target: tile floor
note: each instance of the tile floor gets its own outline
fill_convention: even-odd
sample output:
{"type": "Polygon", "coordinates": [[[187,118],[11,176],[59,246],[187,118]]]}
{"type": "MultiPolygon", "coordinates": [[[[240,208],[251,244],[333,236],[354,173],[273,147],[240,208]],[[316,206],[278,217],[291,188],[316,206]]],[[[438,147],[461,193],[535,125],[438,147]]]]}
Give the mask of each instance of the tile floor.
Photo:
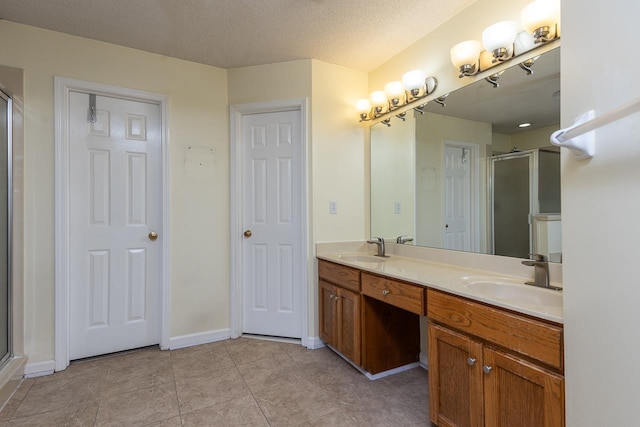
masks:
{"type": "Polygon", "coordinates": [[[0,413],[0,426],[218,426],[429,426],[427,372],[420,367],[375,381],[369,380],[328,349],[308,350],[299,345],[243,338],[172,351],[161,351],[157,348],[149,348],[72,363],[67,370],[48,376],[25,380],[0,413]]]}

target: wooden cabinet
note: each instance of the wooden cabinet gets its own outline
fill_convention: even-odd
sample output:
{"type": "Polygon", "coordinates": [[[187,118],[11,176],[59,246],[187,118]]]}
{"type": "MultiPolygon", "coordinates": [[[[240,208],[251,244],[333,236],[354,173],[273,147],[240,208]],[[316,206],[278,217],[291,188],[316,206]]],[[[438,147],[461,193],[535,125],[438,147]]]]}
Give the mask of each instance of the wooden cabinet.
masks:
{"type": "Polygon", "coordinates": [[[325,262],[319,260],[319,313],[320,335],[323,340],[357,365],[361,365],[361,312],[359,271],[354,269],[325,262]],[[327,279],[332,281],[337,283],[330,283],[327,279]],[[342,287],[346,285],[349,289],[342,287]]]}
{"type": "Polygon", "coordinates": [[[429,358],[429,392],[431,421],[440,426],[485,426],[560,427],[564,425],[564,381],[562,370],[561,326],[540,321],[430,289],[427,294],[427,309],[430,320],[428,328],[429,358]],[[535,345],[526,341],[539,341],[535,345]]]}

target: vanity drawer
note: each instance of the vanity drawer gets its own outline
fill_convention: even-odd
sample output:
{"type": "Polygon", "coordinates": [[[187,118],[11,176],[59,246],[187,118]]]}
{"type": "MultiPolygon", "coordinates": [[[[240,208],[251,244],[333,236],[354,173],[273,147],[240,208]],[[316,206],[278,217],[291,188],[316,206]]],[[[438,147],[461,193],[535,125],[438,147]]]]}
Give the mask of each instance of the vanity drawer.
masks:
{"type": "Polygon", "coordinates": [[[395,280],[373,275],[363,272],[362,275],[362,293],[366,296],[376,299],[403,309],[420,315],[424,315],[424,287],[413,285],[395,280]]]}
{"type": "Polygon", "coordinates": [[[556,324],[548,323],[473,301],[431,289],[427,289],[427,315],[429,319],[457,330],[477,337],[486,341],[503,347],[544,363],[561,371],[563,370],[563,326],[556,324]]]}
{"type": "Polygon", "coordinates": [[[360,271],[352,268],[322,260],[318,260],[318,277],[327,281],[353,291],[360,292],[360,271]]]}

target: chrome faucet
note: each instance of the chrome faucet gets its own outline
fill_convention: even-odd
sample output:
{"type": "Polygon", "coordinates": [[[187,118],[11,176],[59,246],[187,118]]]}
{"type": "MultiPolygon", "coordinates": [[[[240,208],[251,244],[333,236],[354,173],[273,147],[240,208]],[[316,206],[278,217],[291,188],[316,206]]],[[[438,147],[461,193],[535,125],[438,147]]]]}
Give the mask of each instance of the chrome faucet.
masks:
{"type": "Polygon", "coordinates": [[[549,271],[548,258],[541,254],[530,253],[531,260],[522,261],[522,264],[528,266],[533,266],[535,270],[534,271],[534,282],[527,282],[524,284],[540,287],[546,288],[554,290],[560,290],[563,288],[556,287],[550,285],[549,276],[549,271]]]}
{"type": "Polygon", "coordinates": [[[367,241],[367,243],[372,244],[376,244],[377,246],[377,253],[375,256],[383,257],[387,257],[385,254],[385,242],[383,238],[381,237],[372,237],[372,239],[367,241]]]}
{"type": "Polygon", "coordinates": [[[398,244],[405,244],[405,243],[413,241],[413,238],[407,235],[401,235],[397,237],[396,242],[398,244]]]}

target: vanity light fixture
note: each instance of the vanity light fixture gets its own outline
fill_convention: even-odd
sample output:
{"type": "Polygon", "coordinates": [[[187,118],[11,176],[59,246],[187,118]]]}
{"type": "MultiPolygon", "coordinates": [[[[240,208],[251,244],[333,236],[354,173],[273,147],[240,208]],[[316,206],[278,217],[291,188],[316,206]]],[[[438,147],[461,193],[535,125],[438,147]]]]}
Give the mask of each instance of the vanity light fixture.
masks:
{"type": "Polygon", "coordinates": [[[387,126],[387,127],[391,127],[390,120],[392,119],[388,118],[383,120],[379,123],[381,123],[387,126]]]}
{"type": "Polygon", "coordinates": [[[402,83],[404,87],[409,94],[411,98],[417,98],[424,94],[427,90],[425,82],[427,77],[425,72],[422,70],[413,70],[406,73],[402,76],[402,83]]]}
{"type": "Polygon", "coordinates": [[[424,109],[425,108],[427,104],[425,103],[413,108],[414,110],[415,111],[422,115],[424,115],[425,112],[424,109]]]}
{"type": "Polygon", "coordinates": [[[521,69],[525,70],[526,74],[529,75],[533,74],[534,72],[532,68],[533,65],[540,55],[530,58],[518,64],[521,69]]]}
{"type": "Polygon", "coordinates": [[[372,108],[370,100],[368,98],[364,98],[358,100],[356,104],[356,110],[358,111],[360,118],[360,122],[367,121],[371,119],[371,114],[372,108]]]}
{"type": "Polygon", "coordinates": [[[393,81],[388,83],[384,87],[384,91],[389,101],[389,108],[392,110],[397,108],[405,104],[406,98],[405,89],[401,81],[393,81]]]}
{"type": "Polygon", "coordinates": [[[504,61],[510,59],[513,54],[513,46],[518,30],[516,22],[512,21],[501,21],[486,28],[482,34],[482,43],[484,48],[493,54],[493,63],[504,61]]]}
{"type": "Polygon", "coordinates": [[[499,87],[498,79],[499,79],[501,73],[496,73],[484,78],[486,79],[484,80],[486,81],[491,84],[492,84],[494,89],[499,87]]]}
{"type": "Polygon", "coordinates": [[[522,24],[525,30],[533,34],[536,44],[550,41],[557,37],[557,25],[559,21],[560,11],[559,0],[535,0],[527,5],[521,12],[521,16],[522,24]]]}
{"type": "Polygon", "coordinates": [[[396,117],[401,120],[404,121],[406,121],[406,112],[402,112],[402,113],[396,115],[395,117],[396,117]]]}
{"type": "Polygon", "coordinates": [[[446,99],[449,95],[449,93],[447,93],[435,99],[434,101],[443,107],[446,107],[445,101],[446,99]]]}
{"type": "Polygon", "coordinates": [[[480,42],[476,40],[468,40],[459,43],[452,47],[450,54],[451,60],[454,66],[459,69],[460,73],[459,78],[466,76],[471,76],[477,74],[479,71],[479,55],[482,50],[482,46],[480,42]]]}
{"type": "Polygon", "coordinates": [[[389,111],[389,104],[386,93],[380,89],[379,91],[375,91],[370,94],[369,98],[371,102],[373,109],[373,114],[375,118],[389,111]]]}

